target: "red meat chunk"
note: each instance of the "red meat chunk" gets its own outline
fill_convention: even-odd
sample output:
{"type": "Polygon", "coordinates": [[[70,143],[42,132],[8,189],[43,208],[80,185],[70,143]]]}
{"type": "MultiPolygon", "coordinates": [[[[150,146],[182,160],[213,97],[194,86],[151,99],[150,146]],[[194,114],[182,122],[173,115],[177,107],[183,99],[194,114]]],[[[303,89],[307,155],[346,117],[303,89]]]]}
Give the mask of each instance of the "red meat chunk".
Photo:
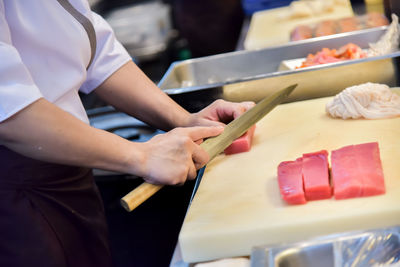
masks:
{"type": "Polygon", "coordinates": [[[289,204],[304,204],[307,202],[305,196],[303,188],[302,169],[302,162],[301,158],[294,161],[285,161],[280,163],[278,167],[278,181],[281,195],[283,199],[289,204]]]}
{"type": "Polygon", "coordinates": [[[377,12],[371,12],[367,14],[367,19],[366,26],[369,28],[382,26],[390,24],[389,23],[389,22],[385,15],[377,12]]]}
{"type": "Polygon", "coordinates": [[[315,37],[325,36],[329,35],[336,34],[336,22],[333,20],[328,20],[318,23],[318,25],[316,26],[315,33],[315,37]]]}
{"type": "Polygon", "coordinates": [[[348,146],[332,151],[331,160],[331,164],[332,168],[331,173],[334,191],[334,195],[336,199],[343,199],[357,197],[371,196],[385,193],[384,177],[379,152],[379,147],[377,142],[369,143],[348,146]]]}
{"type": "Polygon", "coordinates": [[[237,139],[229,146],[223,152],[227,155],[233,154],[250,151],[256,125],[253,125],[249,130],[240,137],[237,139]]]}
{"type": "Polygon", "coordinates": [[[302,173],[303,177],[304,185],[305,196],[308,201],[312,200],[327,199],[331,197],[332,193],[329,180],[329,175],[328,158],[327,160],[328,152],[325,150],[315,152],[313,153],[303,154],[302,163],[302,173]]]}
{"type": "Polygon", "coordinates": [[[291,39],[292,41],[296,41],[305,39],[312,38],[313,36],[312,30],[311,27],[305,25],[301,25],[297,27],[291,32],[291,39]]]}
{"type": "Polygon", "coordinates": [[[356,17],[349,17],[345,18],[338,20],[339,32],[341,33],[355,31],[360,29],[359,24],[358,18],[356,17]]]}

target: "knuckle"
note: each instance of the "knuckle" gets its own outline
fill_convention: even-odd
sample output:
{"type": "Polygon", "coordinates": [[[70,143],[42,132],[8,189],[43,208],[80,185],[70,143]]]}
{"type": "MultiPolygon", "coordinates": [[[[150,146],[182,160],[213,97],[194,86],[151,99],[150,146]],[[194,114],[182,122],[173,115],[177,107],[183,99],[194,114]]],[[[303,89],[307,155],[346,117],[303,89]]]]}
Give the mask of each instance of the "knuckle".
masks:
{"type": "Polygon", "coordinates": [[[185,182],[181,179],[174,179],[170,184],[170,185],[177,186],[181,185],[185,182]]]}
{"type": "Polygon", "coordinates": [[[186,146],[190,145],[192,142],[191,138],[187,136],[183,136],[181,139],[182,144],[186,146]]]}
{"type": "Polygon", "coordinates": [[[210,156],[209,155],[206,151],[202,151],[204,152],[203,158],[204,156],[204,164],[202,165],[204,165],[210,160],[210,156]]]}
{"type": "Polygon", "coordinates": [[[176,128],[175,128],[169,131],[171,132],[169,133],[180,134],[182,133],[182,128],[178,127],[176,128]]]}
{"type": "Polygon", "coordinates": [[[220,105],[226,102],[224,101],[226,100],[221,99],[217,99],[217,101],[216,99],[214,103],[218,105],[220,105]]]}
{"type": "Polygon", "coordinates": [[[179,173],[178,173],[171,179],[170,179],[168,184],[171,185],[178,185],[183,184],[186,179],[186,175],[183,171],[179,173]]]}

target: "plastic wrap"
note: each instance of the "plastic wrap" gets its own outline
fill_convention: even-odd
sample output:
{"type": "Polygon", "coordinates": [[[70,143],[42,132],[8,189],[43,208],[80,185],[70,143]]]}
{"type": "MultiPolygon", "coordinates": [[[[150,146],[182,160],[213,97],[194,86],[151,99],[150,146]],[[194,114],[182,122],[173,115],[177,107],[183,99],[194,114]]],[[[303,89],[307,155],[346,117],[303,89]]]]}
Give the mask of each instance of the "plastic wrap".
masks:
{"type": "Polygon", "coordinates": [[[256,247],[252,250],[251,259],[251,267],[273,267],[277,266],[294,267],[300,267],[304,266],[311,267],[317,266],[332,267],[361,267],[396,266],[400,266],[400,226],[388,228],[365,231],[352,232],[341,234],[337,234],[318,238],[303,242],[296,243],[277,246],[261,247],[256,247]]]}

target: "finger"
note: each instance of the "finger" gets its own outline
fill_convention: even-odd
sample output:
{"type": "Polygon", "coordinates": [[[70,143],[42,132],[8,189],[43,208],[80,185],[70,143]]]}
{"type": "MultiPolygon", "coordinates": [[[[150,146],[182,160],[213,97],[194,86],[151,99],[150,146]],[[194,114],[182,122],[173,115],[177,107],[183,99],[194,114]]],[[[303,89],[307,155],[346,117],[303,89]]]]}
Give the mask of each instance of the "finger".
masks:
{"type": "Polygon", "coordinates": [[[242,115],[244,113],[248,110],[255,106],[255,104],[254,102],[246,101],[247,102],[242,102],[238,104],[236,109],[234,109],[233,114],[233,119],[235,119],[242,115]]]}
{"type": "Polygon", "coordinates": [[[197,145],[196,146],[193,151],[192,158],[195,165],[196,169],[199,169],[205,165],[209,160],[209,156],[207,152],[201,147],[197,145]]]}
{"type": "Polygon", "coordinates": [[[217,119],[215,120],[223,121],[221,122],[227,123],[238,117],[251,108],[255,105],[254,102],[249,101],[245,101],[240,103],[229,102],[222,100],[218,101],[216,101],[214,107],[216,111],[217,119]]]}
{"type": "Polygon", "coordinates": [[[224,127],[222,126],[211,127],[195,126],[197,127],[193,127],[185,128],[189,137],[194,141],[199,141],[197,140],[203,139],[209,137],[216,136],[222,133],[224,129],[224,127]]]}
{"type": "Polygon", "coordinates": [[[195,166],[192,162],[189,167],[188,174],[188,180],[194,180],[197,176],[197,174],[195,166]]]}
{"type": "Polygon", "coordinates": [[[224,128],[225,124],[222,122],[218,121],[218,118],[213,118],[211,117],[207,119],[205,118],[204,118],[200,120],[198,126],[202,126],[213,127],[223,126],[224,128]]]}
{"type": "Polygon", "coordinates": [[[201,139],[194,141],[197,145],[200,145],[204,140],[205,139],[201,139]]]}

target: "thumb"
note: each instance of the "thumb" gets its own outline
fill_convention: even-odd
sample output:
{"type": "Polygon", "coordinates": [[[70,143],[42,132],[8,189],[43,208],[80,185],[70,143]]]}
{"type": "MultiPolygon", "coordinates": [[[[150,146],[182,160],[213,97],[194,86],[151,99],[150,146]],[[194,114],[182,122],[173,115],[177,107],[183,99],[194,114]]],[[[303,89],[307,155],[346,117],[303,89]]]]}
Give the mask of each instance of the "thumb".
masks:
{"type": "Polygon", "coordinates": [[[202,119],[199,124],[201,124],[198,126],[205,126],[216,127],[220,126],[224,127],[225,125],[225,124],[219,121],[216,121],[208,119],[202,119]]]}
{"type": "Polygon", "coordinates": [[[224,127],[222,126],[216,126],[208,127],[199,126],[195,127],[187,128],[189,136],[193,141],[197,141],[208,137],[216,136],[222,133],[224,129],[224,127]]]}

